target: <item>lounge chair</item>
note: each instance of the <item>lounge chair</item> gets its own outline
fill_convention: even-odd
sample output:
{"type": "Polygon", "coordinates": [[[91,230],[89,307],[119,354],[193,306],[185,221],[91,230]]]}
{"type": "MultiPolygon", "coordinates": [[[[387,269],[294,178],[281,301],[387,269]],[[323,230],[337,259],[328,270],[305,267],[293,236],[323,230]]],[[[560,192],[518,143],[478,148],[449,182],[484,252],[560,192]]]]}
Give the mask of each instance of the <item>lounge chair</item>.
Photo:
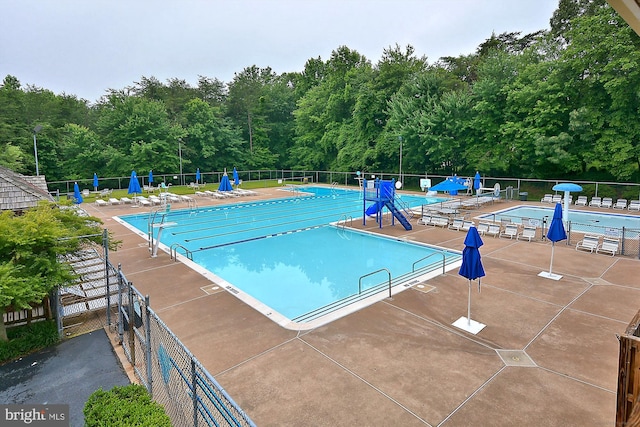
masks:
{"type": "Polygon", "coordinates": [[[578,242],[576,246],[576,250],[581,250],[588,251],[592,253],[598,248],[599,244],[599,236],[591,235],[585,235],[582,240],[578,242]]]}
{"type": "Polygon", "coordinates": [[[512,239],[518,235],[518,225],[516,224],[507,224],[504,229],[500,234],[500,237],[507,237],[511,239],[512,239]]]}
{"type": "Polygon", "coordinates": [[[126,204],[131,204],[132,202],[133,201],[129,198],[127,197],[123,197],[119,200],[123,203],[126,204]]]}
{"type": "Polygon", "coordinates": [[[430,225],[443,227],[444,228],[448,227],[449,223],[449,219],[445,217],[436,216],[432,216],[434,217],[431,217],[430,225]]]}
{"type": "Polygon", "coordinates": [[[429,224],[431,220],[431,215],[423,215],[422,217],[417,220],[417,224],[420,225],[429,225],[429,224]]]}
{"type": "Polygon", "coordinates": [[[154,195],[150,195],[148,199],[149,202],[154,205],[158,205],[162,204],[162,200],[157,196],[154,195]]]}
{"type": "Polygon", "coordinates": [[[95,204],[100,207],[104,206],[108,206],[110,204],[106,201],[101,199],[96,199],[95,204]]]}
{"type": "Polygon", "coordinates": [[[470,228],[475,226],[475,223],[472,221],[468,220],[464,220],[463,223],[461,230],[464,231],[469,231],[470,228]]]}
{"type": "Polygon", "coordinates": [[[629,203],[628,210],[631,211],[635,210],[640,212],[640,200],[631,200],[629,203]]]}
{"type": "Polygon", "coordinates": [[[563,199],[561,195],[557,194],[558,195],[553,195],[552,200],[552,202],[553,204],[558,203],[563,203],[563,199]]]}
{"type": "Polygon", "coordinates": [[[146,197],[142,196],[138,196],[136,197],[135,198],[135,202],[140,205],[146,207],[151,206],[151,203],[146,197]]]}
{"type": "Polygon", "coordinates": [[[488,229],[484,234],[488,235],[492,235],[495,239],[495,237],[500,235],[501,229],[500,225],[496,224],[489,224],[488,229]]]}
{"type": "Polygon", "coordinates": [[[117,204],[121,204],[120,200],[116,198],[109,198],[108,201],[111,205],[117,204]]]}
{"type": "Polygon", "coordinates": [[[553,195],[551,194],[545,194],[543,198],[541,200],[542,203],[552,203],[553,201],[553,195]]]}
{"type": "Polygon", "coordinates": [[[604,197],[602,200],[601,205],[600,207],[605,208],[610,208],[613,206],[613,202],[612,198],[608,197],[604,197]]]}
{"type": "Polygon", "coordinates": [[[453,230],[460,231],[462,228],[464,221],[462,218],[454,218],[452,222],[448,227],[448,228],[453,230]]]}
{"type": "Polygon", "coordinates": [[[578,197],[575,203],[575,206],[587,206],[588,203],[587,198],[586,196],[578,196],[578,197]]]}
{"type": "Polygon", "coordinates": [[[534,239],[536,238],[537,229],[534,227],[529,226],[525,226],[522,231],[518,235],[516,239],[518,240],[522,240],[526,239],[530,242],[534,239]]]}
{"type": "Polygon", "coordinates": [[[604,237],[602,242],[596,249],[596,253],[600,253],[603,252],[608,253],[612,256],[614,256],[618,253],[619,249],[619,241],[616,239],[604,237]]]}
{"type": "Polygon", "coordinates": [[[591,201],[589,202],[589,206],[592,207],[601,207],[602,201],[601,197],[592,197],[591,201]]]}
{"type": "Polygon", "coordinates": [[[621,198],[617,199],[615,204],[613,205],[613,209],[623,209],[621,210],[627,209],[628,202],[627,199],[626,199],[621,198]]]}
{"type": "Polygon", "coordinates": [[[477,229],[478,233],[482,235],[486,234],[489,229],[489,224],[487,223],[480,222],[477,227],[477,229]]]}

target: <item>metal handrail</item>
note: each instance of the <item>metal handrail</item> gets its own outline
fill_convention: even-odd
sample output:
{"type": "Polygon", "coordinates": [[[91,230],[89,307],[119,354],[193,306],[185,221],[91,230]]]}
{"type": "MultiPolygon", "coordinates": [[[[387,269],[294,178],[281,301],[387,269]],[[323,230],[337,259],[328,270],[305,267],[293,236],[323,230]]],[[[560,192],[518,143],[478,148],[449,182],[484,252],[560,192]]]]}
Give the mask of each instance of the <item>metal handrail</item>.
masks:
{"type": "Polygon", "coordinates": [[[183,249],[188,259],[193,260],[193,256],[191,251],[182,245],[178,243],[175,243],[170,246],[170,258],[175,260],[173,261],[177,261],[177,249],[178,247],[183,249]]]}
{"type": "Polygon", "coordinates": [[[346,214],[343,214],[340,218],[338,222],[339,227],[341,225],[342,225],[342,229],[345,229],[347,221],[349,221],[349,225],[352,226],[353,222],[353,218],[351,215],[347,216],[346,214]],[[344,221],[343,219],[344,217],[344,221]]]}
{"type": "Polygon", "coordinates": [[[440,252],[435,252],[414,262],[412,266],[412,272],[415,272],[415,268],[416,264],[433,256],[438,254],[442,256],[442,264],[443,274],[445,274],[445,269],[446,257],[444,252],[442,251],[438,251],[440,252]]]}
{"type": "Polygon", "coordinates": [[[362,276],[359,279],[359,294],[362,293],[361,287],[362,283],[362,279],[368,276],[384,271],[386,271],[388,275],[389,295],[390,299],[391,297],[391,274],[389,270],[385,268],[384,268],[377,270],[362,276]]]}

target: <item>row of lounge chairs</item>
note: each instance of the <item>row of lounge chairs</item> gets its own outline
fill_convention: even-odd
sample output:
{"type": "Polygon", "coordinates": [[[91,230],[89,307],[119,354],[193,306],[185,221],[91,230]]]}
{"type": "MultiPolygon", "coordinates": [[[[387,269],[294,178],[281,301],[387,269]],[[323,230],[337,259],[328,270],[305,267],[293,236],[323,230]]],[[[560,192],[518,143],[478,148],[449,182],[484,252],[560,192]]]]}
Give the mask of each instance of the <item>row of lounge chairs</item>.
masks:
{"type": "Polygon", "coordinates": [[[593,253],[605,253],[614,256],[620,251],[620,243],[618,239],[607,237],[606,236],[601,238],[599,235],[594,235],[586,234],[581,241],[576,244],[576,250],[587,251],[593,253]]]}
{"type": "Polygon", "coordinates": [[[238,197],[249,196],[257,195],[258,193],[254,191],[241,189],[237,189],[230,191],[212,191],[208,190],[202,191],[196,191],[194,195],[201,197],[210,197],[218,199],[234,198],[238,197]]]}
{"type": "Polygon", "coordinates": [[[112,205],[134,204],[144,206],[160,205],[167,202],[171,202],[175,203],[182,202],[188,202],[193,200],[190,196],[184,195],[176,195],[172,193],[161,193],[160,197],[153,195],[147,197],[143,196],[137,196],[132,199],[128,197],[116,198],[109,198],[108,200],[96,199],[95,204],[102,207],[112,205]]]}
{"type": "Polygon", "coordinates": [[[575,206],[585,206],[601,208],[610,208],[623,210],[627,209],[630,211],[640,211],[640,200],[631,200],[630,203],[627,199],[621,198],[617,199],[615,203],[613,202],[612,198],[608,197],[592,197],[590,201],[587,202],[587,196],[579,196],[575,203],[575,206]]]}
{"type": "MultiPolygon", "coordinates": [[[[543,198],[541,199],[541,203],[550,203],[554,204],[559,203],[564,203],[564,199],[562,195],[558,194],[553,195],[551,194],[545,194],[543,198]]],[[[569,204],[572,204],[572,199],[574,198],[570,197],[569,204]]]]}
{"type": "Polygon", "coordinates": [[[418,225],[422,225],[440,227],[458,231],[468,231],[470,227],[476,226],[479,234],[483,235],[496,237],[531,241],[535,239],[537,234],[537,227],[526,226],[521,229],[519,225],[514,223],[501,224],[497,223],[480,222],[476,225],[474,221],[461,218],[454,218],[450,221],[448,217],[427,214],[418,219],[418,225]]]}

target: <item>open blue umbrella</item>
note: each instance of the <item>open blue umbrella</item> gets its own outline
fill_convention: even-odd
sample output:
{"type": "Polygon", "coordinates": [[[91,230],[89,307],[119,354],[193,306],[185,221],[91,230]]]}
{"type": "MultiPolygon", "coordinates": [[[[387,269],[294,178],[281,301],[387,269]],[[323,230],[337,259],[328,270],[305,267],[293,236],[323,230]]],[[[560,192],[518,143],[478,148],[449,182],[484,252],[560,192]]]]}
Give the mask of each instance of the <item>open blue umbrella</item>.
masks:
{"type": "Polygon", "coordinates": [[[128,194],[134,194],[134,195],[142,192],[141,189],[137,176],[136,172],[132,171],[128,188],[128,194]]]}
{"type": "Polygon", "coordinates": [[[74,185],[74,199],[75,197],[74,203],[79,204],[83,202],[83,198],[80,192],[79,187],[77,182],[75,182],[74,185]]]}
{"type": "Polygon", "coordinates": [[[200,170],[201,169],[197,168],[195,177],[196,181],[196,184],[198,184],[200,180],[201,176],[200,174],[200,170]]]}
{"type": "Polygon", "coordinates": [[[230,181],[228,175],[224,174],[221,180],[218,190],[221,191],[232,191],[233,189],[230,181]]]}
{"type": "Polygon", "coordinates": [[[455,192],[461,190],[465,190],[466,186],[458,182],[451,177],[439,183],[431,187],[430,187],[429,191],[455,192]]]}
{"type": "Polygon", "coordinates": [[[239,181],[239,176],[237,171],[235,167],[233,169],[233,175],[234,185],[238,186],[240,182],[239,181]]]}
{"type": "Polygon", "coordinates": [[[468,311],[467,318],[461,317],[454,325],[473,333],[479,332],[485,325],[474,321],[472,326],[471,313],[471,281],[478,279],[478,289],[480,292],[480,278],[485,276],[485,272],[481,260],[479,248],[484,244],[476,228],[470,227],[464,241],[465,247],[462,254],[462,263],[458,274],[468,279],[469,283],[468,311]]]}
{"type": "Polygon", "coordinates": [[[153,173],[151,169],[149,172],[148,181],[150,186],[154,181],[153,177],[153,173]]]}
{"type": "Polygon", "coordinates": [[[556,203],[552,221],[547,232],[547,237],[552,243],[550,267],[549,272],[541,272],[538,276],[550,278],[554,280],[558,280],[563,276],[552,273],[552,269],[554,252],[554,248],[555,242],[567,239],[567,237],[562,219],[563,219],[562,205],[560,203],[556,203]]]}
{"type": "Polygon", "coordinates": [[[99,187],[98,177],[96,173],[94,173],[93,177],[93,181],[94,191],[98,192],[97,191],[98,185],[99,187]]]}

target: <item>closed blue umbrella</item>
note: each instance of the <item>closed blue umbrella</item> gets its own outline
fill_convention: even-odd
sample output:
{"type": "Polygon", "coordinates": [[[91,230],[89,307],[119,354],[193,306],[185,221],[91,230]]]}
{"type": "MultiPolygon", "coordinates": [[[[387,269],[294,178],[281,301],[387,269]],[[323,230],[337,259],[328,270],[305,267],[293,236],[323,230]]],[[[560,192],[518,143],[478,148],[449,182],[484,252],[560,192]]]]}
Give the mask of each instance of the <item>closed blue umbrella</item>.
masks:
{"type": "Polygon", "coordinates": [[[98,185],[99,187],[98,177],[96,173],[94,173],[93,177],[93,181],[94,191],[98,192],[97,191],[98,185]]]}
{"type": "Polygon", "coordinates": [[[134,195],[142,192],[141,189],[140,185],[138,181],[137,175],[135,171],[132,171],[128,188],[128,194],[134,194],[134,195]]]}
{"type": "Polygon", "coordinates": [[[237,171],[235,167],[233,169],[233,173],[234,185],[238,186],[239,184],[239,176],[237,171]]]}
{"type": "MultiPolygon", "coordinates": [[[[471,323],[471,281],[478,279],[478,289],[480,292],[480,278],[485,276],[485,272],[482,263],[479,248],[484,244],[476,228],[471,226],[464,240],[465,247],[462,254],[462,264],[459,270],[458,274],[469,280],[468,313],[466,320],[467,324],[465,329],[471,332],[477,332],[485,326],[474,321],[476,325],[472,331],[471,323]]],[[[459,324],[459,328],[465,325],[459,324]]]]}
{"type": "Polygon", "coordinates": [[[552,221],[547,232],[547,237],[552,243],[551,259],[549,272],[543,272],[538,275],[549,278],[556,280],[558,280],[563,276],[552,273],[554,249],[555,242],[567,239],[567,237],[562,219],[563,219],[562,205],[560,203],[556,203],[552,221]]]}
{"type": "Polygon", "coordinates": [[[222,178],[218,189],[220,191],[232,191],[233,189],[230,181],[228,175],[224,174],[222,178]]]}
{"type": "Polygon", "coordinates": [[[149,172],[148,181],[150,185],[154,182],[153,173],[151,169],[149,172]]]}
{"type": "Polygon", "coordinates": [[[74,198],[75,198],[74,202],[77,204],[79,204],[83,202],[83,198],[80,192],[79,187],[77,182],[75,182],[74,185],[74,198]]]}
{"type": "Polygon", "coordinates": [[[481,189],[481,177],[479,173],[479,171],[477,171],[474,177],[473,188],[477,191],[480,187],[481,189]]]}
{"type": "Polygon", "coordinates": [[[200,169],[198,167],[196,171],[196,177],[195,175],[196,180],[196,184],[200,183],[199,182],[201,177],[200,173],[200,169]]]}

